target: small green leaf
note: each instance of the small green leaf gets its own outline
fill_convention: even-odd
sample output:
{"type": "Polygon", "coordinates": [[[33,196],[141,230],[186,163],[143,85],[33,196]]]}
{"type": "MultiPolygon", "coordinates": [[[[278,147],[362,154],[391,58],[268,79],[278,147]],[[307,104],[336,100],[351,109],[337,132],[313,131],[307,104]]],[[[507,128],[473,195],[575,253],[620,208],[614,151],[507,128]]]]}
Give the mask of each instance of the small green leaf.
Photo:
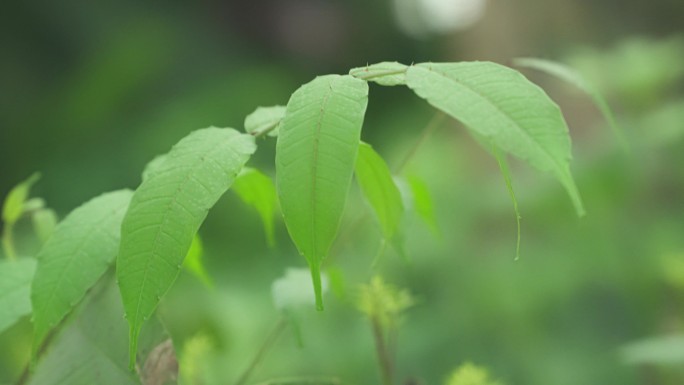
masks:
{"type": "Polygon", "coordinates": [[[274,227],[274,217],[277,206],[277,197],[275,185],[269,177],[258,170],[251,168],[244,168],[235,181],[232,189],[243,202],[255,208],[258,212],[262,220],[265,234],[269,246],[273,248],[275,244],[274,227]]]}
{"type": "Polygon", "coordinates": [[[518,58],[514,60],[514,65],[538,70],[556,77],[575,86],[584,92],[591,98],[606,120],[621,144],[626,148],[628,144],[622,132],[616,122],[613,114],[606,100],[597,88],[589,82],[579,73],[563,64],[547,60],[532,58],[518,58]]]}
{"type": "Polygon", "coordinates": [[[432,195],[427,184],[423,179],[416,175],[412,174],[407,177],[407,181],[410,189],[413,200],[413,204],[416,212],[419,216],[429,227],[435,235],[439,235],[440,233],[437,223],[432,195]]]}
{"type": "Polygon", "coordinates": [[[204,265],[203,259],[204,253],[203,243],[199,235],[197,233],[193,239],[193,240],[183,263],[184,267],[191,273],[194,275],[209,288],[213,288],[213,282],[211,278],[208,274],[204,265]]]}
{"type": "Polygon", "coordinates": [[[54,230],[56,226],[58,221],[56,213],[51,209],[46,208],[37,211],[33,213],[32,217],[32,221],[35,233],[38,237],[43,243],[47,240],[54,230]]]}
{"type": "Polygon", "coordinates": [[[31,313],[31,305],[30,294],[31,282],[33,278],[36,264],[34,259],[25,258],[15,261],[10,261],[4,260],[0,261],[0,333],[16,322],[20,318],[31,313]]]}
{"type": "Polygon", "coordinates": [[[38,264],[32,286],[31,300],[33,305],[34,339],[33,350],[35,354],[47,335],[77,304],[108,268],[116,256],[119,246],[121,222],[132,195],[131,190],[120,190],[96,197],[74,210],[57,226],[52,234],[37,254],[38,264]]]}
{"type": "Polygon", "coordinates": [[[274,137],[278,136],[278,128],[285,114],[286,108],[285,106],[276,105],[278,106],[264,107],[259,107],[253,112],[246,117],[244,123],[245,131],[255,136],[259,136],[266,132],[268,136],[274,137]]]}
{"type": "Polygon", "coordinates": [[[466,362],[453,371],[445,383],[445,385],[502,385],[502,383],[491,378],[489,372],[484,368],[473,364],[469,362],[466,362]]]}
{"type": "Polygon", "coordinates": [[[28,178],[14,187],[8,194],[4,202],[2,214],[2,220],[7,224],[13,224],[21,217],[24,212],[24,205],[28,197],[31,188],[40,178],[40,173],[34,173],[28,178]]]}
{"type": "Polygon", "coordinates": [[[419,96],[425,99],[432,105],[464,123],[468,128],[490,140],[498,147],[524,160],[540,170],[551,172],[567,190],[579,216],[585,213],[580,196],[570,171],[571,147],[567,126],[558,106],[537,86],[530,82],[517,71],[491,62],[463,62],[459,63],[425,63],[412,66],[407,70],[407,85],[419,96]]]}
{"type": "Polygon", "coordinates": [[[357,78],[368,81],[373,81],[380,85],[387,86],[406,85],[406,77],[405,75],[408,67],[406,65],[396,62],[382,62],[376,64],[350,69],[349,74],[357,78]]]}
{"type": "Polygon", "coordinates": [[[234,130],[213,127],[195,131],[177,143],[155,170],[150,173],[135,192],[121,227],[121,243],[117,263],[117,275],[122,298],[130,328],[130,352],[131,366],[135,361],[135,355],[138,335],[143,324],[153,313],[161,298],[172,285],[179,273],[183,261],[199,228],[208,212],[231,185],[239,172],[256,148],[253,137],[234,130]]]}
{"type": "Polygon", "coordinates": [[[26,200],[23,205],[22,212],[24,214],[30,213],[41,209],[45,207],[45,200],[41,198],[33,198],[26,200]]]}
{"type": "Polygon", "coordinates": [[[376,151],[368,144],[362,142],[360,145],[355,170],[356,179],[364,196],[372,208],[381,226],[383,237],[388,241],[393,240],[400,227],[404,211],[401,195],[399,190],[395,184],[390,171],[386,163],[376,151]]]}
{"type": "Polygon", "coordinates": [[[368,99],[368,87],[366,82],[349,76],[329,75],[318,77],[293,93],[287,106],[286,116],[281,124],[276,150],[276,183],[282,211],[288,231],[299,251],[308,261],[317,298],[316,305],[319,310],[323,309],[320,279],[320,266],[337,234],[342,215],[347,198],[359,146],[360,134],[368,99]]]}

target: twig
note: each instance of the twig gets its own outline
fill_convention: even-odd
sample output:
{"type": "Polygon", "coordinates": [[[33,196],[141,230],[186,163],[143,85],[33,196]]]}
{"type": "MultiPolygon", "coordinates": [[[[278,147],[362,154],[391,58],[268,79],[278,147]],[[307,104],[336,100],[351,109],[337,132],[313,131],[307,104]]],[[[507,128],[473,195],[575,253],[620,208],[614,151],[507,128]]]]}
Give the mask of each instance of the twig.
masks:
{"type": "Polygon", "coordinates": [[[274,327],[248,366],[236,382],[235,385],[244,385],[250,377],[252,373],[263,360],[274,344],[278,339],[287,325],[287,320],[283,315],[274,327]]]}

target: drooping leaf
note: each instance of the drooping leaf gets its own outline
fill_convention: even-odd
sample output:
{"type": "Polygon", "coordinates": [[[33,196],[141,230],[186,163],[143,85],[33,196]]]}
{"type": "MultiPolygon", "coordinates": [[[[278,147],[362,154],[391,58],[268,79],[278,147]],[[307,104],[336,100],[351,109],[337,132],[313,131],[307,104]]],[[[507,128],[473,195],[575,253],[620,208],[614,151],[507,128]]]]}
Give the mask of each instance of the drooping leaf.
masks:
{"type": "Polygon", "coordinates": [[[121,246],[117,261],[117,275],[123,302],[130,328],[131,363],[134,362],[138,334],[142,325],[153,313],[160,300],[176,279],[193,239],[209,210],[231,185],[244,164],[255,150],[254,138],[250,135],[242,134],[235,130],[211,127],[193,132],[175,145],[155,171],[151,173],[135,192],[121,227],[121,246]]]}
{"type": "Polygon", "coordinates": [[[269,177],[258,170],[251,168],[244,168],[236,179],[232,189],[233,189],[243,202],[255,208],[258,212],[262,221],[268,244],[272,247],[275,245],[274,226],[274,217],[277,206],[277,197],[275,185],[269,177]]]}
{"type": "Polygon", "coordinates": [[[31,280],[33,279],[36,263],[34,259],[25,258],[15,261],[4,260],[0,261],[0,333],[13,324],[20,318],[31,313],[31,303],[30,296],[31,280]]]}
{"type": "Polygon", "coordinates": [[[584,92],[591,98],[606,120],[616,136],[623,146],[627,146],[626,140],[622,132],[616,122],[613,113],[606,100],[597,88],[583,77],[580,73],[565,65],[560,63],[542,59],[532,58],[518,58],[514,60],[514,65],[538,70],[556,77],[575,86],[584,92]]]}
{"type": "MultiPolygon", "coordinates": [[[[275,280],[271,286],[271,292],[275,307],[280,310],[292,309],[301,306],[314,305],[316,300],[310,288],[310,271],[303,268],[288,268],[283,276],[275,280]]],[[[324,294],[328,289],[328,279],[326,275],[322,276],[322,290],[324,294]]]]}
{"type": "Polygon", "coordinates": [[[47,240],[54,230],[56,226],[58,221],[56,213],[52,209],[46,208],[37,211],[33,213],[32,218],[33,227],[35,232],[38,237],[43,243],[47,240]]]}
{"type": "Polygon", "coordinates": [[[381,226],[383,237],[388,241],[392,240],[399,229],[403,217],[404,209],[400,192],[395,184],[388,166],[379,154],[368,144],[361,142],[355,168],[356,179],[364,196],[372,208],[381,226]]]}
{"type": "Polygon", "coordinates": [[[193,240],[183,263],[184,267],[191,273],[194,275],[209,288],[213,287],[213,282],[211,278],[208,274],[204,265],[203,259],[204,253],[203,243],[198,233],[193,239],[193,240]]]}
{"type": "Polygon", "coordinates": [[[396,62],[381,62],[372,65],[368,65],[364,67],[358,67],[350,70],[349,74],[357,78],[368,81],[372,81],[384,86],[406,85],[406,78],[405,74],[408,67],[406,65],[396,62]]]}
{"type": "Polygon", "coordinates": [[[98,196],[72,211],[63,221],[58,224],[53,233],[37,254],[37,267],[32,286],[31,299],[33,307],[34,337],[34,354],[38,350],[48,333],[64,318],[106,271],[116,257],[119,247],[121,222],[132,196],[131,190],[120,190],[98,196]]]}
{"type": "Polygon", "coordinates": [[[295,90],[289,101],[285,117],[281,125],[276,148],[276,183],[282,211],[287,228],[300,253],[307,259],[311,272],[317,299],[317,308],[322,309],[320,274],[320,264],[327,255],[337,233],[349,190],[360,139],[360,133],[367,104],[368,87],[366,82],[349,76],[328,75],[319,77],[295,90]]]}
{"type": "Polygon", "coordinates": [[[245,118],[244,125],[246,132],[256,136],[261,135],[266,132],[268,136],[274,137],[278,136],[278,128],[285,114],[286,108],[285,106],[276,105],[278,106],[264,107],[259,107],[245,118]]]}
{"type": "Polygon", "coordinates": [[[162,326],[155,318],[146,324],[142,332],[138,352],[140,359],[136,364],[136,372],[128,369],[127,325],[122,316],[123,309],[117,288],[111,276],[107,276],[89,294],[61,332],[57,334],[50,347],[39,361],[28,385],[86,385],[99,384],[140,385],[141,381],[136,373],[144,373],[145,364],[151,359],[152,353],[160,343],[168,338],[162,326]]]}
{"type": "Polygon", "coordinates": [[[40,178],[40,173],[34,173],[28,178],[17,185],[9,192],[4,201],[2,213],[2,220],[7,224],[14,224],[21,216],[24,212],[24,206],[29,194],[31,188],[40,178]]]}
{"type": "Polygon", "coordinates": [[[413,206],[416,212],[423,221],[427,224],[434,234],[438,235],[440,233],[437,223],[432,195],[427,184],[423,179],[413,173],[406,178],[410,189],[413,200],[413,206]]]}
{"type": "Polygon", "coordinates": [[[536,168],[553,173],[567,191],[579,216],[585,214],[580,196],[570,171],[571,147],[567,126],[558,106],[537,86],[530,82],[517,71],[491,62],[462,62],[458,63],[425,63],[412,66],[407,70],[407,85],[419,96],[427,100],[430,104],[462,122],[470,129],[490,140],[498,147],[526,161],[536,168]]]}

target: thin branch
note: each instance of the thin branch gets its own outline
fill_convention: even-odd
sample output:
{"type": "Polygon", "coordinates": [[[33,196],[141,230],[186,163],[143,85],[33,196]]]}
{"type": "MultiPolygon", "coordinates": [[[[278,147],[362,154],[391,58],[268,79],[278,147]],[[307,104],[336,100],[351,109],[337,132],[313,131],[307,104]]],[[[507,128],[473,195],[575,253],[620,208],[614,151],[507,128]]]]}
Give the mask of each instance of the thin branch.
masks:
{"type": "Polygon", "coordinates": [[[287,319],[283,315],[274,327],[269,334],[257,353],[251,361],[249,365],[236,381],[235,385],[244,385],[252,374],[253,372],[264,359],[267,354],[281,335],[287,325],[287,319]]]}

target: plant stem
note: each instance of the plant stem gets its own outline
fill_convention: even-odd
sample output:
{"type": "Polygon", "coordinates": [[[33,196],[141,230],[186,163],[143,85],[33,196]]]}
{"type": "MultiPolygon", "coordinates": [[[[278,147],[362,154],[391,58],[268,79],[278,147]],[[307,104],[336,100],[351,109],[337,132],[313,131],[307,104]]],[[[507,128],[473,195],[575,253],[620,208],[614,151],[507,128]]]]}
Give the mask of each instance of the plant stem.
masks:
{"type": "Polygon", "coordinates": [[[270,132],[277,128],[281,121],[278,121],[260,131],[257,131],[251,132],[251,135],[255,137],[255,138],[259,138],[264,136],[270,132]]]}
{"type": "Polygon", "coordinates": [[[419,149],[423,144],[436,130],[443,122],[446,117],[444,113],[440,111],[435,114],[425,127],[424,127],[418,140],[402,160],[396,169],[396,173],[399,174],[403,172],[406,167],[415,156],[415,155],[419,149]]]}
{"type": "Polygon", "coordinates": [[[236,381],[235,385],[245,385],[252,373],[263,360],[287,326],[287,321],[284,315],[282,316],[269,334],[257,353],[251,361],[249,365],[236,381]]]}
{"type": "Polygon", "coordinates": [[[406,72],[406,68],[399,70],[385,71],[381,71],[365,76],[358,74],[356,76],[361,79],[366,80],[370,80],[375,78],[394,75],[398,75],[406,72]]]}
{"type": "Polygon", "coordinates": [[[371,320],[377,358],[383,385],[393,385],[393,369],[392,360],[385,339],[380,321],[375,317],[371,320]]]}
{"type": "Polygon", "coordinates": [[[16,248],[15,250],[13,235],[13,223],[5,223],[2,236],[2,243],[4,252],[8,260],[13,261],[17,259],[16,248]]]}

